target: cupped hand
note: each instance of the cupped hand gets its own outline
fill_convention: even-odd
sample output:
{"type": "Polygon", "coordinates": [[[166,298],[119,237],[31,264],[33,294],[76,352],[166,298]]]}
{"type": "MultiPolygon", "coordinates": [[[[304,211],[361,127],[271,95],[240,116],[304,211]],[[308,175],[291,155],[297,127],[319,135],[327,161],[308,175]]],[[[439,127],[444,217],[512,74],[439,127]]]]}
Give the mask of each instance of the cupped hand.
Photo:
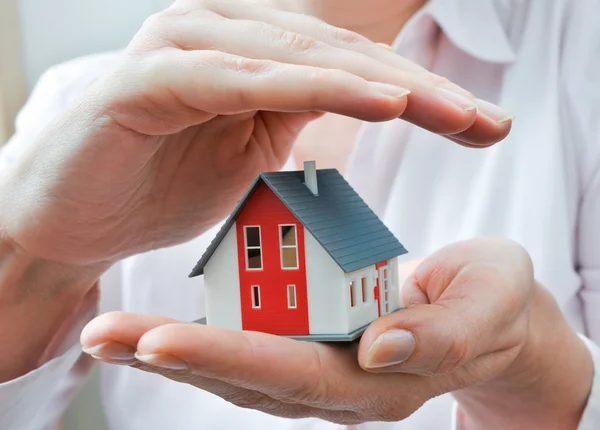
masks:
{"type": "Polygon", "coordinates": [[[510,117],[450,82],[352,32],[330,26],[314,18],[239,1],[179,0],[166,10],[148,19],[126,50],[119,65],[89,89],[86,95],[41,136],[36,144],[0,182],[1,206],[10,208],[0,219],[0,232],[33,256],[59,262],[80,265],[115,261],[126,256],[191,239],[225,217],[259,171],[279,170],[287,159],[296,136],[306,123],[327,111],[369,121],[383,121],[399,117],[467,146],[488,146],[504,138],[511,127],[510,117]]]}
{"type": "MultiPolygon", "coordinates": [[[[525,407],[528,417],[539,411],[555,424],[563,422],[547,410],[548,404],[558,403],[554,411],[563,411],[574,399],[581,404],[587,395],[590,360],[547,293],[534,281],[531,262],[526,252],[514,243],[498,239],[481,239],[450,245],[424,260],[408,278],[401,292],[406,308],[381,318],[372,323],[359,342],[344,344],[303,342],[257,332],[240,332],[176,321],[159,316],[111,313],[96,318],[84,329],[81,339],[85,352],[105,362],[131,366],[209,391],[237,405],[285,417],[317,417],[339,423],[357,423],[367,421],[396,421],[407,417],[429,399],[446,392],[454,392],[476,416],[477,402],[501,405],[510,411],[498,415],[516,419],[525,407]],[[559,341],[563,348],[578,352],[579,362],[555,349],[559,341]],[[587,374],[570,370],[565,361],[586,370],[587,374]],[[548,393],[568,399],[546,399],[548,393]],[[564,372],[556,375],[556,366],[564,372]]],[[[496,428],[488,410],[485,428],[496,428]]],[[[580,410],[574,405],[569,418],[576,420],[580,410]]],[[[507,427],[501,425],[497,428],[570,428],[566,427],[507,427]]]]}

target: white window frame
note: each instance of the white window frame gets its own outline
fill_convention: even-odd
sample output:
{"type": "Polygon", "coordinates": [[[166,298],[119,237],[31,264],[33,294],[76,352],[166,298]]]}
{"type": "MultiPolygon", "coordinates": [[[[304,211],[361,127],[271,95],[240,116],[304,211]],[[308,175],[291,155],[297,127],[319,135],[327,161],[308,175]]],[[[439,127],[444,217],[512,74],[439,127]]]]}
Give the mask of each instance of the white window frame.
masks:
{"type": "Polygon", "coordinates": [[[356,295],[356,278],[353,278],[349,280],[350,303],[350,308],[353,309],[357,307],[358,307],[358,303],[356,295]]]}
{"type": "Polygon", "coordinates": [[[298,228],[296,224],[279,224],[278,229],[279,240],[280,254],[280,265],[282,270],[299,270],[300,266],[299,264],[298,245],[298,228]],[[284,267],[283,254],[283,249],[285,248],[290,249],[295,247],[296,257],[296,267],[284,267]],[[283,245],[282,227],[294,227],[295,237],[295,245],[283,245]]]}
{"type": "Polygon", "coordinates": [[[379,271],[381,275],[379,281],[380,279],[380,305],[382,314],[389,314],[390,305],[389,307],[390,301],[390,268],[389,264],[384,266],[380,267],[379,271]],[[388,297],[385,297],[386,293],[388,297]]]}
{"type": "Polygon", "coordinates": [[[264,266],[263,262],[262,241],[262,234],[260,225],[249,225],[244,227],[244,254],[246,270],[249,271],[262,271],[264,266]],[[248,249],[260,249],[260,256],[261,268],[250,268],[249,266],[248,249]],[[259,238],[259,246],[248,246],[247,239],[247,228],[258,228],[259,238]]]}
{"type": "Polygon", "coordinates": [[[288,309],[297,309],[297,289],[295,284],[288,284],[286,288],[286,294],[288,306],[288,309]],[[294,306],[290,306],[290,288],[292,288],[294,300],[294,306]]]}
{"type": "Polygon", "coordinates": [[[362,299],[361,303],[365,303],[369,302],[369,277],[365,275],[360,278],[361,297],[362,299]]]}
{"type": "Polygon", "coordinates": [[[258,285],[251,285],[250,294],[251,292],[251,304],[253,309],[260,309],[262,300],[261,301],[260,286],[258,285]],[[256,307],[255,303],[255,295],[254,293],[255,289],[257,290],[258,304],[256,307]]]}

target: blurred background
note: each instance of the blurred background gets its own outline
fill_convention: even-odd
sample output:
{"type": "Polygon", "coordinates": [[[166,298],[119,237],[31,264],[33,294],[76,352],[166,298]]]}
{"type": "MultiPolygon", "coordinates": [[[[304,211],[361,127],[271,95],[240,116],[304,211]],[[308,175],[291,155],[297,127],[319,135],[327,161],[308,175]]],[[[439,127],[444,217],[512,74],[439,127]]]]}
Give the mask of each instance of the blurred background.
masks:
{"type": "Polygon", "coordinates": [[[28,0],[0,0],[0,144],[4,143],[11,134],[15,114],[40,76],[48,67],[80,56],[124,47],[140,27],[145,18],[169,5],[172,0],[105,0],[101,1],[87,0],[54,0],[50,1],[28,0]]]}
{"type": "MultiPolygon", "coordinates": [[[[84,55],[123,48],[138,30],[145,18],[169,5],[171,0],[54,0],[50,1],[30,0],[0,0],[0,145],[6,142],[13,132],[15,116],[42,73],[49,67],[84,55]]],[[[100,404],[98,374],[97,369],[90,377],[75,401],[65,415],[59,426],[61,430],[108,430],[100,404]]]]}

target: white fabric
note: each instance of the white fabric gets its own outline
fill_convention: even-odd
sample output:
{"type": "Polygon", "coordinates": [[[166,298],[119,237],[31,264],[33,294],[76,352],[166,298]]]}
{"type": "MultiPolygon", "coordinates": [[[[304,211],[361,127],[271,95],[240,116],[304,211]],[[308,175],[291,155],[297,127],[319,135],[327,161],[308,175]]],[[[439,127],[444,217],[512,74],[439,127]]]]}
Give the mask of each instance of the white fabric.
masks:
{"type": "MultiPolygon", "coordinates": [[[[517,115],[512,133],[503,143],[486,150],[468,150],[400,121],[363,125],[348,171],[349,180],[409,250],[408,259],[424,256],[450,242],[485,235],[501,235],[519,241],[532,255],[538,279],[553,293],[571,324],[583,335],[594,354],[596,369],[600,369],[600,355],[596,346],[600,341],[600,110],[600,25],[600,3],[596,0],[432,0],[405,27],[394,44],[395,50],[517,115]]],[[[117,366],[102,367],[104,407],[112,430],[205,429],[340,429],[344,427],[316,420],[286,420],[235,407],[210,394],[157,376],[117,366]]],[[[100,312],[111,309],[160,314],[188,321],[204,316],[202,280],[186,277],[215,233],[214,229],[188,244],[131,257],[102,278],[100,312]]],[[[75,358],[69,352],[17,380],[0,385],[0,428],[10,430],[45,429],[70,400],[69,387],[81,382],[81,369],[69,370],[75,358]]],[[[81,59],[50,70],[41,81],[17,121],[17,133],[0,155],[0,168],[14,161],[45,125],[102,72],[116,61],[117,53],[81,59]]],[[[402,423],[370,423],[354,427],[363,430],[449,430],[452,425],[452,396],[446,395],[433,399],[402,423]]],[[[593,390],[579,430],[600,429],[600,371],[596,371],[593,390]]]]}

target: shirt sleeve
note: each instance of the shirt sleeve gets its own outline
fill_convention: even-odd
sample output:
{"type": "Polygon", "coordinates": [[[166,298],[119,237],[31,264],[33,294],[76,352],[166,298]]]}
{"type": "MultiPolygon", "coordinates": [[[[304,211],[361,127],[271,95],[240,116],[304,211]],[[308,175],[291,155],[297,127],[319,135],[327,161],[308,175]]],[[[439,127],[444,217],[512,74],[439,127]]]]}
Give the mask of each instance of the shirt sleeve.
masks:
{"type": "MultiPolygon", "coordinates": [[[[18,378],[0,384],[0,430],[39,430],[52,428],[75,395],[93,365],[93,359],[80,352],[79,335],[84,326],[96,315],[98,304],[97,294],[82,305],[68,325],[60,332],[55,355],[44,358],[40,356],[41,366],[18,378]]],[[[0,173],[8,169],[43,132],[44,128],[63,112],[75,98],[81,94],[107,62],[111,60],[110,56],[104,55],[80,59],[57,66],[49,70],[42,76],[16,120],[16,131],[6,145],[0,147],[0,173]]],[[[100,279],[100,284],[114,284],[120,278],[111,273],[119,269],[118,264],[100,279]]],[[[103,285],[114,290],[116,285],[103,285]]]]}
{"type": "Polygon", "coordinates": [[[581,280],[580,297],[585,324],[586,336],[580,335],[592,353],[594,364],[594,376],[591,394],[578,430],[600,429],[600,343],[600,131],[600,55],[600,28],[596,19],[600,14],[600,2],[590,1],[568,0],[565,5],[564,32],[562,39],[561,67],[561,76],[563,108],[562,119],[565,144],[576,148],[578,153],[579,186],[581,191],[576,238],[576,264],[581,280]]]}
{"type": "Polygon", "coordinates": [[[566,8],[566,12],[562,44],[561,73],[562,125],[565,145],[576,148],[579,155],[577,160],[579,176],[580,202],[576,235],[576,264],[581,280],[581,289],[579,295],[586,325],[586,336],[600,345],[600,264],[600,72],[600,28],[596,19],[600,14],[600,2],[571,0],[566,8]]]}
{"type": "MultiPolygon", "coordinates": [[[[564,31],[562,37],[560,96],[563,102],[563,111],[561,117],[564,144],[577,149],[578,156],[579,186],[581,191],[576,238],[577,259],[574,263],[578,270],[581,280],[580,298],[585,322],[586,336],[580,335],[592,354],[594,365],[594,374],[591,394],[577,430],[592,430],[600,428],[600,345],[600,83],[600,55],[600,28],[596,20],[600,13],[600,2],[592,1],[566,0],[563,4],[564,8],[564,31]]],[[[461,413],[455,401],[453,415],[452,430],[461,430],[461,413]]]]}
{"type": "Polygon", "coordinates": [[[583,340],[589,348],[593,358],[594,368],[594,374],[591,392],[588,402],[580,423],[578,430],[597,430],[600,426],[600,347],[590,340],[582,336],[581,336],[583,340]]]}

